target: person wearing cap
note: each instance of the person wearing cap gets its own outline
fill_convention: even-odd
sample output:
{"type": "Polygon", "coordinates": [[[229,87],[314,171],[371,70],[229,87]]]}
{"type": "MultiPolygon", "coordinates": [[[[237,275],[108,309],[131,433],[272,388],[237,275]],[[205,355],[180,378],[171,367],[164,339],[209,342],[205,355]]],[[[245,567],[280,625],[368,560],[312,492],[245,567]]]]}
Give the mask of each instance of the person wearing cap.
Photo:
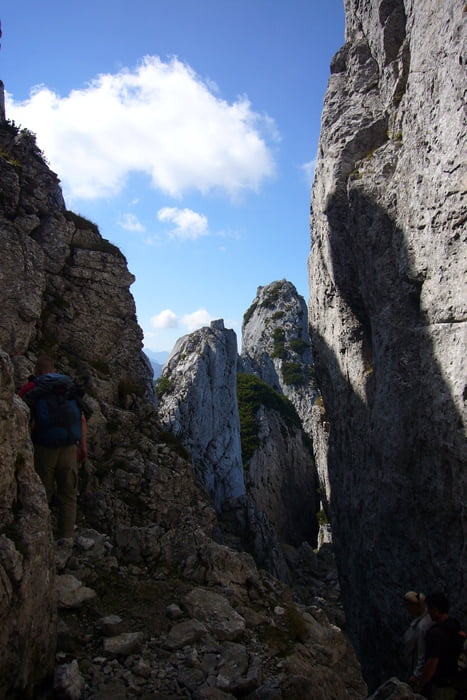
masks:
{"type": "Polygon", "coordinates": [[[404,635],[404,658],[409,669],[410,676],[408,682],[413,688],[417,685],[422,673],[425,661],[426,643],[426,635],[433,622],[426,608],[425,601],[425,594],[412,591],[408,591],[403,598],[405,607],[407,611],[412,619],[409,626],[404,635]]]}

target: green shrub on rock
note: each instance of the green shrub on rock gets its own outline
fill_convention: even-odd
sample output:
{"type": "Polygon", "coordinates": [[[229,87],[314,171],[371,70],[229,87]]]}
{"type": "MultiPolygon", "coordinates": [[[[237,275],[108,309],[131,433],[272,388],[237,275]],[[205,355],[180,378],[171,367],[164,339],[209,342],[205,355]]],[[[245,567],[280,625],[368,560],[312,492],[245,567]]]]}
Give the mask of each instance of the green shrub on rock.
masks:
{"type": "Polygon", "coordinates": [[[302,367],[300,364],[292,362],[284,362],[282,365],[282,375],[284,383],[290,385],[298,385],[303,384],[305,380],[302,367]]]}
{"type": "Polygon", "coordinates": [[[260,406],[277,411],[282,417],[288,427],[297,428],[301,426],[300,418],[291,402],[284,396],[276,391],[256,376],[243,373],[239,373],[237,377],[237,392],[240,421],[240,428],[243,463],[248,463],[255,450],[259,447],[258,428],[256,420],[256,415],[260,406]]]}

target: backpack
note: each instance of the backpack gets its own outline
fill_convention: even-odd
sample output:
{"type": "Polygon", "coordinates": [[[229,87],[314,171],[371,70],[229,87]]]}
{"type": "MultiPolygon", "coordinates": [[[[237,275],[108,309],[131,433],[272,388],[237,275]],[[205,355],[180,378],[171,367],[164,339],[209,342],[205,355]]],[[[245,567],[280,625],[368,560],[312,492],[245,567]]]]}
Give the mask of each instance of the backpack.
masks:
{"type": "Polygon", "coordinates": [[[33,379],[34,387],[27,392],[23,398],[30,407],[33,419],[32,439],[33,443],[49,447],[61,447],[78,443],[82,436],[82,407],[81,398],[84,394],[83,389],[74,383],[69,375],[57,374],[48,374],[33,379]]]}

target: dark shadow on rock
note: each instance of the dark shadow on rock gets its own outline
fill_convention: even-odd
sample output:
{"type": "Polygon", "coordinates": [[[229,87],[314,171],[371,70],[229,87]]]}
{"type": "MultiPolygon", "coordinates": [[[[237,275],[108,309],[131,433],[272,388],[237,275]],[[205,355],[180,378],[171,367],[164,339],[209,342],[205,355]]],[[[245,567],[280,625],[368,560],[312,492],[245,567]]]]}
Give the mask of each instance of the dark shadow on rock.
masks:
{"type": "Polygon", "coordinates": [[[234,499],[226,499],[222,505],[222,510],[219,516],[219,526],[215,534],[215,539],[220,543],[238,551],[246,551],[253,557],[258,567],[265,569],[284,582],[290,583],[290,573],[285,556],[275,530],[269,519],[258,507],[254,499],[250,495],[246,494],[234,499]]]}
{"type": "Polygon", "coordinates": [[[424,279],[413,272],[404,233],[382,207],[355,187],[349,195],[341,191],[328,201],[326,213],[329,221],[333,276],[339,293],[348,309],[346,341],[335,351],[315,328],[311,332],[317,374],[330,425],[328,462],[331,490],[330,507],[335,548],[349,632],[360,659],[370,690],[392,675],[403,673],[400,663],[401,635],[409,623],[401,601],[405,591],[443,589],[452,603],[451,611],[466,625],[465,488],[466,451],[462,420],[434,351],[432,333],[448,333],[449,327],[432,329],[419,303],[424,279]],[[358,355],[359,361],[352,365],[351,354],[358,355]]]}

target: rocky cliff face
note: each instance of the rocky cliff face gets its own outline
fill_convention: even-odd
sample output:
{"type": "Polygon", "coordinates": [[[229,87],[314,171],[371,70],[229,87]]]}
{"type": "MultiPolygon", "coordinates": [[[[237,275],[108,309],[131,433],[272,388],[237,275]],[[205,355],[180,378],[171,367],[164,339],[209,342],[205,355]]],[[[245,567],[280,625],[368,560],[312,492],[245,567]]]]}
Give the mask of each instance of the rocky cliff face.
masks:
{"type": "Polygon", "coordinates": [[[249,354],[245,354],[239,363],[241,368],[267,377],[280,393],[262,381],[250,379],[243,372],[237,377],[236,337],[233,331],[225,329],[222,321],[217,321],[179,340],[163,370],[162,378],[158,383],[159,393],[158,416],[163,425],[177,435],[190,455],[198,481],[207,489],[212,502],[231,535],[235,532],[254,554],[257,561],[287,580],[288,573],[278,542],[298,546],[304,541],[316,545],[317,526],[316,515],[320,504],[311,443],[305,434],[299,417],[289,400],[281,395],[281,381],[303,409],[307,392],[309,400],[313,392],[306,383],[311,364],[304,360],[310,356],[309,344],[300,336],[305,335],[306,315],[293,285],[284,281],[268,286],[258,304],[260,311],[250,314],[249,354]],[[294,370],[293,383],[282,380],[288,365],[283,358],[293,356],[302,362],[288,363],[294,370]],[[276,371],[271,353],[280,346],[283,351],[276,371]],[[281,341],[274,344],[271,337],[276,329],[280,330],[281,341]],[[268,324],[272,314],[275,323],[268,324]],[[260,312],[266,308],[265,318],[260,312]]]}
{"type": "Polygon", "coordinates": [[[225,328],[221,319],[178,340],[165,366],[158,384],[159,399],[157,412],[161,424],[175,435],[187,451],[197,480],[206,490],[222,522],[222,541],[238,548],[246,548],[253,553],[258,563],[286,580],[288,571],[275,531],[267,513],[260,512],[254,499],[247,493],[240,436],[240,419],[237,398],[237,343],[234,331],[225,328]]]}
{"type": "Polygon", "coordinates": [[[50,516],[41,483],[34,471],[32,449],[29,437],[29,416],[25,404],[14,395],[13,367],[7,353],[0,352],[0,615],[2,622],[0,630],[0,697],[8,697],[13,685],[20,689],[25,697],[29,697],[35,687],[54,667],[54,659],[57,617],[50,516]]]}
{"type": "Polygon", "coordinates": [[[404,590],[443,588],[453,602],[453,612],[466,622],[465,520],[465,412],[465,225],[466,217],[465,114],[466,8],[456,1],[414,0],[363,3],[358,0],[346,0],[346,43],[334,58],[323,111],[321,136],[312,203],[312,248],[310,258],[310,322],[315,361],[329,429],[329,496],[333,531],[349,624],[371,685],[394,669],[397,641],[403,624],[398,602],[404,590]]]}
{"type": "Polygon", "coordinates": [[[4,250],[2,272],[2,285],[4,309],[0,323],[0,340],[2,347],[13,357],[19,382],[33,367],[32,355],[39,349],[53,354],[62,369],[73,371],[85,385],[88,393],[116,404],[129,405],[132,395],[144,396],[154,402],[150,369],[141,352],[143,334],[136,321],[134,302],[128,287],[135,280],[128,271],[124,257],[117,248],[101,237],[96,226],[65,208],[58,180],[45,163],[32,135],[25,130],[19,131],[6,123],[0,134],[0,175],[3,187],[2,208],[2,234],[4,250]],[[94,309],[100,309],[99,329],[96,329],[94,309]]]}
{"type": "Polygon", "coordinates": [[[195,473],[208,492],[215,507],[220,512],[225,499],[233,500],[245,494],[240,438],[240,427],[236,394],[237,362],[237,345],[235,333],[225,328],[222,320],[212,322],[210,328],[204,328],[178,340],[163,370],[163,384],[158,409],[159,418],[162,424],[180,438],[191,456],[195,473]]]}
{"type": "MultiPolygon", "coordinates": [[[[293,284],[284,279],[258,288],[256,296],[244,317],[242,332],[242,349],[239,366],[242,371],[257,377],[289,400],[296,410],[301,425],[291,426],[280,417],[280,412],[270,409],[266,391],[262,400],[258,399],[256,418],[258,429],[258,447],[246,462],[248,488],[261,508],[267,513],[285,542],[298,544],[302,541],[316,542],[316,514],[320,509],[319,485],[311,441],[306,439],[303,429],[311,439],[314,405],[318,395],[314,379],[314,371],[308,327],[307,309],[305,301],[297,292],[293,284]]],[[[258,397],[264,392],[258,387],[258,397]]],[[[252,384],[250,391],[256,389],[252,384]]]]}
{"type": "Polygon", "coordinates": [[[308,313],[305,301],[297,292],[293,284],[284,279],[258,288],[256,296],[244,317],[242,333],[241,367],[247,372],[259,377],[273,388],[284,394],[294,405],[306,430],[310,433],[311,408],[317,396],[310,340],[308,329],[308,313]]]}
{"type": "Polygon", "coordinates": [[[256,419],[258,426],[258,446],[253,453],[248,463],[246,471],[247,489],[260,510],[266,514],[273,525],[280,541],[298,547],[305,541],[316,547],[318,530],[316,517],[319,507],[318,483],[314,469],[314,463],[311,443],[306,438],[300,425],[292,425],[276,410],[268,409],[263,403],[257,408],[256,419]]]}
{"type": "Polygon", "coordinates": [[[136,322],[134,303],[128,288],[132,280],[121,252],[101,237],[96,226],[65,209],[57,177],[49,170],[31,134],[6,122],[0,128],[2,195],[0,203],[0,227],[3,253],[1,263],[3,311],[0,323],[0,346],[2,350],[2,458],[1,462],[2,506],[1,526],[2,606],[8,611],[3,624],[0,677],[8,695],[26,697],[54,664],[56,600],[51,521],[43,489],[32,466],[32,446],[28,438],[28,413],[23,403],[14,397],[14,390],[26,380],[38,355],[45,352],[55,357],[57,366],[82,382],[93,414],[87,424],[92,458],[80,473],[80,520],[111,536],[121,561],[134,562],[183,556],[191,549],[196,531],[211,532],[215,518],[204,494],[194,482],[190,465],[167,447],[155,418],[155,399],[150,368],[141,350],[142,333],[136,322]],[[184,533],[184,522],[189,527],[177,545],[178,534],[184,533]]]}

